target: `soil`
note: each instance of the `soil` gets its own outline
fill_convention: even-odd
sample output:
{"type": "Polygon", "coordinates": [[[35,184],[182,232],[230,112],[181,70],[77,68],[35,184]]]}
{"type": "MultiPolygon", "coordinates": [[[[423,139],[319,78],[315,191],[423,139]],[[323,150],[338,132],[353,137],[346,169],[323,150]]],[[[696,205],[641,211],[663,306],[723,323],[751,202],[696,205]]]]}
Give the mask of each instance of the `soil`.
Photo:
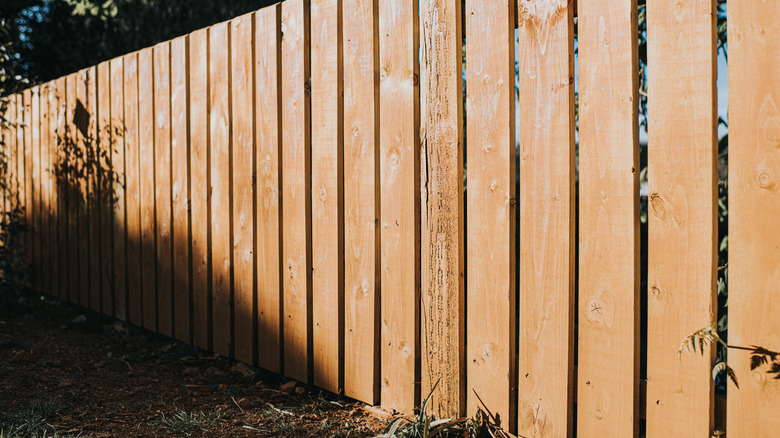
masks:
{"type": "Polygon", "coordinates": [[[377,435],[387,424],[387,420],[360,403],[289,381],[277,375],[226,359],[63,302],[28,292],[0,291],[0,436],[53,436],[113,437],[191,436],[202,437],[254,436],[261,437],[360,437],[377,435]]]}

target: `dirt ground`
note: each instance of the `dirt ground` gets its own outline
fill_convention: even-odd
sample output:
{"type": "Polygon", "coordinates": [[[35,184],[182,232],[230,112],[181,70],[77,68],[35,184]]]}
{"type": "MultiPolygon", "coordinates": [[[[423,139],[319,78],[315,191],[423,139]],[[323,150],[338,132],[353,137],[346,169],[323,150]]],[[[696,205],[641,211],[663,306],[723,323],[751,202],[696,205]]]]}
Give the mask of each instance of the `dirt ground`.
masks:
{"type": "Polygon", "coordinates": [[[0,438],[28,436],[135,437],[170,436],[222,437],[242,436],[327,437],[364,437],[379,434],[388,423],[362,404],[308,387],[293,384],[276,375],[197,350],[185,344],[129,326],[65,303],[28,293],[17,294],[0,291],[0,438]]]}

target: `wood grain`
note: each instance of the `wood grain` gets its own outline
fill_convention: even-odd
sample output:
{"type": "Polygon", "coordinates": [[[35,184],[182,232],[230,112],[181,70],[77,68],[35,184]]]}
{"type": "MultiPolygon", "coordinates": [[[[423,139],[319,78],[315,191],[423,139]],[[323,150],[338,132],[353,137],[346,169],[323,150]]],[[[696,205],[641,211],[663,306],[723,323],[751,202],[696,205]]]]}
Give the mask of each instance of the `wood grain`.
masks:
{"type": "MultiPolygon", "coordinates": [[[[139,326],[143,324],[143,312],[141,274],[141,207],[140,203],[141,193],[140,179],[139,132],[139,125],[138,53],[133,53],[124,57],[123,62],[124,84],[124,151],[126,179],[125,184],[127,243],[126,253],[127,303],[127,309],[128,321],[139,326]]],[[[148,172],[145,177],[149,177],[148,172]]]]}
{"type": "Polygon", "coordinates": [[[337,394],[343,390],[344,327],[344,303],[343,288],[344,282],[343,165],[343,101],[338,97],[342,96],[341,23],[341,0],[313,0],[311,4],[311,50],[312,80],[311,89],[312,123],[312,224],[313,352],[314,384],[337,394]]]}
{"type": "Polygon", "coordinates": [[[91,309],[99,312],[102,307],[102,291],[100,285],[101,258],[100,253],[100,228],[97,187],[99,160],[98,156],[97,107],[97,67],[91,67],[87,69],[86,82],[86,134],[84,146],[85,156],[85,191],[86,207],[84,219],[81,223],[84,234],[89,237],[85,242],[87,246],[87,257],[83,259],[87,270],[86,276],[89,289],[90,305],[91,309]]]}
{"type": "Polygon", "coordinates": [[[282,271],[281,258],[282,251],[280,194],[281,180],[280,168],[281,146],[281,103],[280,99],[281,77],[281,28],[280,23],[281,5],[259,10],[255,16],[255,65],[254,69],[256,89],[264,91],[256,94],[255,106],[256,166],[256,181],[257,291],[257,337],[258,365],[273,372],[281,372],[282,271]]]}
{"type": "Polygon", "coordinates": [[[170,63],[171,81],[171,151],[172,185],[171,190],[173,219],[171,232],[173,257],[171,268],[173,279],[173,304],[174,334],[176,338],[185,342],[191,342],[191,318],[190,311],[191,305],[189,265],[189,225],[190,221],[189,210],[190,196],[188,174],[188,156],[189,152],[187,90],[187,37],[180,37],[171,41],[171,59],[170,63]]]}
{"type": "Polygon", "coordinates": [[[56,96],[57,101],[56,140],[52,158],[55,164],[55,186],[57,200],[56,209],[56,231],[57,235],[55,243],[56,268],[56,275],[52,274],[57,281],[57,296],[64,299],[68,299],[68,283],[67,260],[68,249],[67,245],[67,194],[64,182],[64,177],[61,166],[63,162],[63,148],[66,138],[67,94],[67,84],[65,76],[57,79],[56,96]]]}
{"type": "Polygon", "coordinates": [[[283,238],[283,311],[284,375],[302,381],[308,381],[311,374],[312,345],[311,340],[312,325],[311,298],[311,166],[310,98],[307,88],[310,74],[309,63],[309,2],[305,0],[288,0],[281,5],[281,24],[282,32],[281,49],[282,151],[281,168],[282,172],[283,238]]]}
{"type": "Polygon", "coordinates": [[[573,17],[572,2],[557,0],[541,4],[520,0],[518,4],[519,38],[519,111],[517,117],[521,121],[518,133],[520,160],[520,249],[519,315],[518,418],[518,434],[541,437],[564,437],[573,434],[573,386],[575,282],[575,259],[574,124],[573,17]]]}
{"type": "Polygon", "coordinates": [[[347,396],[377,404],[379,395],[379,269],[379,179],[378,107],[377,90],[378,82],[377,3],[372,0],[343,0],[343,45],[344,67],[343,71],[344,121],[344,246],[345,340],[344,389],[347,396]]]}
{"type": "Polygon", "coordinates": [[[591,437],[612,435],[635,436],[639,435],[640,326],[639,157],[638,134],[637,8],[635,2],[617,2],[593,0],[579,3],[580,122],[579,127],[579,327],[577,419],[578,434],[591,437]]]}
{"type": "Polygon", "coordinates": [[[49,226],[51,214],[50,210],[49,159],[49,145],[50,141],[49,130],[50,121],[49,110],[49,96],[51,83],[40,84],[39,106],[40,120],[38,171],[39,183],[39,198],[38,202],[39,208],[39,228],[38,235],[40,251],[38,257],[38,263],[40,275],[39,284],[39,291],[50,295],[51,279],[50,232],[49,226]]]}
{"type": "Polygon", "coordinates": [[[255,92],[253,76],[253,52],[252,15],[248,14],[234,19],[230,23],[231,91],[232,95],[231,104],[232,154],[232,188],[233,198],[231,215],[233,232],[232,249],[233,253],[234,327],[235,357],[239,360],[252,363],[254,355],[254,317],[255,303],[254,280],[255,263],[254,258],[254,193],[255,149],[253,109],[255,92]]]}
{"type": "MultiPolygon", "coordinates": [[[[729,321],[729,343],[735,346],[749,347],[755,345],[776,352],[780,351],[780,298],[777,293],[780,282],[780,223],[776,220],[780,214],[780,85],[780,59],[777,55],[776,37],[780,32],[780,9],[773,2],[732,2],[728,10],[729,30],[729,141],[731,152],[729,159],[729,321]]],[[[765,364],[751,371],[751,355],[749,351],[731,348],[728,353],[728,362],[738,376],[739,390],[731,382],[728,391],[728,436],[732,438],[771,436],[780,429],[780,418],[776,414],[780,405],[780,382],[777,371],[770,374],[771,364],[765,364]]]]}
{"type": "MultiPolygon", "coordinates": [[[[22,92],[22,119],[24,124],[22,130],[22,150],[19,157],[22,161],[21,169],[23,169],[20,180],[23,191],[20,197],[24,210],[24,218],[27,225],[27,229],[24,233],[23,241],[25,246],[23,250],[25,263],[31,266],[34,276],[34,241],[33,234],[34,224],[33,220],[34,216],[34,193],[32,173],[33,169],[32,159],[33,155],[33,132],[38,130],[33,126],[37,121],[33,119],[33,100],[37,95],[37,89],[28,88],[22,92]]],[[[29,277],[20,279],[20,283],[28,287],[32,286],[29,277]]],[[[88,306],[88,302],[84,302],[82,297],[81,303],[88,306]]]]}
{"type": "Polygon", "coordinates": [[[29,154],[30,162],[25,164],[29,173],[29,185],[30,189],[28,206],[30,218],[28,225],[29,241],[31,245],[29,249],[31,254],[30,263],[30,285],[35,289],[40,290],[42,277],[41,260],[40,256],[41,248],[41,238],[40,189],[40,146],[41,140],[40,133],[41,119],[40,102],[41,86],[36,86],[30,89],[30,124],[29,129],[31,140],[29,154]]]}
{"type": "Polygon", "coordinates": [[[190,161],[191,218],[196,219],[191,222],[192,285],[193,315],[193,343],[202,348],[211,348],[211,310],[208,230],[210,220],[208,206],[209,197],[208,182],[208,165],[209,161],[208,140],[208,28],[191,33],[188,38],[188,70],[189,74],[188,95],[189,103],[190,161]]]}
{"type": "Polygon", "coordinates": [[[125,122],[124,65],[124,58],[117,58],[110,61],[111,105],[111,155],[112,168],[115,173],[115,179],[112,188],[115,201],[112,205],[113,237],[113,267],[112,280],[114,299],[114,315],[121,320],[128,321],[127,272],[127,253],[128,219],[126,215],[127,207],[126,189],[128,182],[126,178],[125,161],[126,148],[125,143],[126,127],[125,122]]]}
{"type": "Polygon", "coordinates": [[[155,219],[155,263],[157,298],[157,331],[167,336],[171,336],[173,329],[172,289],[173,285],[172,270],[172,240],[171,231],[172,227],[171,172],[171,117],[170,64],[170,44],[166,42],[153,46],[154,114],[154,155],[155,165],[154,169],[155,219]]]}
{"type": "Polygon", "coordinates": [[[419,401],[420,361],[420,170],[419,137],[420,110],[419,103],[419,64],[418,3],[414,1],[379,2],[379,117],[380,170],[381,252],[381,402],[384,409],[410,413],[419,401]]]}
{"type": "Polygon", "coordinates": [[[649,183],[648,230],[647,436],[709,436],[713,426],[713,384],[710,371],[714,352],[712,345],[705,346],[703,356],[697,353],[677,354],[683,338],[709,325],[717,316],[715,287],[717,256],[716,171],[717,155],[715,82],[716,78],[715,1],[703,0],[678,4],[673,8],[668,4],[650,2],[647,6],[648,38],[648,64],[653,66],[648,73],[648,179],[649,183]]]}
{"type": "Polygon", "coordinates": [[[495,413],[508,420],[509,428],[513,427],[516,416],[515,369],[516,357],[515,326],[516,322],[515,245],[515,218],[516,214],[515,177],[514,22],[515,0],[490,1],[486,0],[467,0],[465,15],[467,39],[466,47],[467,57],[466,69],[467,143],[466,158],[468,173],[466,222],[468,235],[466,252],[467,264],[467,372],[467,413],[471,414],[482,407],[480,399],[495,413]]]}
{"type": "Polygon", "coordinates": [[[425,0],[420,3],[421,61],[421,83],[420,94],[421,116],[421,296],[422,352],[422,394],[429,394],[434,385],[439,384],[429,405],[439,417],[465,414],[465,323],[463,155],[462,52],[461,3],[441,0],[425,0]]]}

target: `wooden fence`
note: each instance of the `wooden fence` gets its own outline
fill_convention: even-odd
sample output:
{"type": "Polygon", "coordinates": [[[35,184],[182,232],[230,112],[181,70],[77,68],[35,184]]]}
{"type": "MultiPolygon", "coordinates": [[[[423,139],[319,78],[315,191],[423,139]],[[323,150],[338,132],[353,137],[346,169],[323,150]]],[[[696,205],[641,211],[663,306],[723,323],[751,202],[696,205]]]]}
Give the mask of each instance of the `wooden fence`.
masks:
{"type": "Polygon", "coordinates": [[[640,246],[639,191],[637,7],[634,1],[580,0],[578,5],[579,95],[579,165],[575,166],[573,4],[564,0],[466,0],[464,4],[442,0],[288,0],[284,3],[112,60],[8,97],[3,135],[8,187],[2,203],[6,213],[22,206],[29,230],[24,248],[31,267],[29,286],[128,322],[356,399],[408,413],[438,382],[432,406],[441,415],[473,413],[480,397],[512,430],[529,437],[602,436],[709,437],[716,423],[734,438],[768,436],[780,429],[780,363],[751,366],[751,346],[780,351],[780,55],[780,9],[771,1],[732,1],[729,9],[730,209],[729,360],[740,385],[729,384],[726,410],[717,410],[711,374],[714,346],[678,357],[681,340],[717,317],[717,147],[715,1],[648,1],[649,127],[649,226],[647,249],[640,246]],[[641,328],[640,256],[648,253],[647,329],[641,328]],[[466,115],[464,123],[462,44],[465,32],[466,115]],[[515,59],[519,59],[519,111],[515,110],[515,59]],[[646,380],[642,368],[641,340],[647,344],[646,380]]]}

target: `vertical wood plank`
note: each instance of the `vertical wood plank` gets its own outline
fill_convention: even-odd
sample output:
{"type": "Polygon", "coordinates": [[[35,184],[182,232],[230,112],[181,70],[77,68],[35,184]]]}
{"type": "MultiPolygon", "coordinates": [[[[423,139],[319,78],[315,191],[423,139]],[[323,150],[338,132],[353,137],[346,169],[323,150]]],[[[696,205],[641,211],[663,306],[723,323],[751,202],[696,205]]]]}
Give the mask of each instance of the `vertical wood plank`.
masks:
{"type": "Polygon", "coordinates": [[[381,257],[381,403],[384,408],[401,412],[411,412],[419,401],[420,315],[420,170],[419,137],[420,110],[419,103],[419,60],[418,1],[379,2],[379,23],[380,85],[379,90],[380,142],[381,257]]]}
{"type": "Polygon", "coordinates": [[[63,172],[62,166],[64,158],[64,148],[67,142],[67,77],[62,77],[57,80],[57,116],[54,148],[52,157],[55,163],[55,171],[54,176],[55,180],[57,201],[56,208],[56,218],[57,238],[55,243],[56,247],[56,268],[58,273],[54,278],[58,279],[58,296],[63,299],[69,299],[68,287],[69,281],[68,267],[67,224],[67,201],[66,176],[63,172]]]}
{"type": "Polygon", "coordinates": [[[508,423],[512,429],[515,417],[515,323],[516,319],[515,298],[515,230],[516,200],[515,195],[514,42],[515,0],[492,1],[486,0],[466,0],[467,62],[466,66],[467,148],[468,177],[466,222],[468,235],[466,253],[467,263],[467,359],[467,414],[473,413],[485,403],[491,411],[509,419],[508,423]]]}
{"type": "Polygon", "coordinates": [[[230,21],[231,109],[232,149],[232,190],[233,198],[231,215],[233,234],[232,240],[233,262],[234,314],[234,338],[236,359],[252,363],[254,349],[253,326],[255,304],[254,287],[254,216],[253,212],[254,182],[254,161],[255,155],[253,110],[255,91],[253,77],[253,51],[252,14],[247,14],[230,21]]]}
{"type": "Polygon", "coordinates": [[[113,261],[113,270],[111,277],[113,287],[114,305],[114,315],[122,321],[128,321],[127,272],[127,247],[128,219],[126,215],[127,207],[126,189],[128,181],[126,177],[125,162],[125,136],[127,132],[125,123],[124,66],[124,58],[117,58],[110,61],[110,106],[111,155],[112,168],[115,173],[115,179],[112,186],[114,201],[112,205],[113,261]]]}
{"type": "Polygon", "coordinates": [[[346,395],[370,403],[377,403],[379,395],[379,275],[378,264],[380,247],[378,221],[379,216],[378,125],[377,87],[378,83],[377,6],[373,0],[344,0],[343,15],[344,71],[344,178],[345,312],[345,378],[344,387],[346,395]]]}
{"type": "Polygon", "coordinates": [[[98,172],[96,180],[97,191],[94,197],[98,216],[99,253],[98,270],[95,274],[98,278],[102,299],[101,303],[102,313],[108,315],[114,316],[114,288],[111,282],[114,270],[113,266],[114,258],[112,250],[112,205],[114,201],[113,186],[114,171],[111,156],[112,150],[111,139],[111,82],[110,65],[107,61],[97,65],[97,146],[98,172]]]}
{"type": "Polygon", "coordinates": [[[280,103],[281,65],[281,28],[280,23],[281,5],[260,10],[255,14],[255,81],[257,90],[263,89],[263,93],[256,93],[256,174],[257,178],[256,203],[257,251],[257,313],[258,365],[274,372],[281,372],[281,305],[282,301],[281,288],[282,281],[281,256],[282,250],[280,228],[281,215],[280,200],[281,107],[280,103]]]}
{"type": "Polygon", "coordinates": [[[209,28],[209,137],[210,153],[209,174],[211,233],[211,247],[213,326],[212,331],[214,352],[227,356],[232,353],[232,327],[231,252],[231,222],[230,189],[231,184],[230,165],[231,138],[229,126],[230,120],[230,87],[228,23],[220,23],[209,28]]]}
{"type": "Polygon", "coordinates": [[[281,43],[282,85],[282,158],[281,163],[283,183],[283,261],[284,357],[284,374],[301,381],[308,381],[311,370],[311,264],[311,188],[310,97],[307,90],[310,73],[309,64],[309,0],[288,0],[281,5],[281,26],[283,31],[281,43]]]}
{"type": "Polygon", "coordinates": [[[420,94],[421,116],[421,295],[422,352],[422,394],[428,394],[438,381],[438,386],[429,405],[438,416],[451,416],[465,413],[465,327],[463,159],[462,38],[461,3],[441,0],[425,0],[420,3],[421,57],[421,85],[420,94]]]}
{"type": "Polygon", "coordinates": [[[141,286],[143,309],[143,327],[152,331],[156,331],[158,326],[157,315],[156,266],[156,255],[155,186],[156,188],[154,133],[155,128],[154,103],[153,52],[153,48],[147,48],[138,52],[138,128],[139,138],[138,143],[140,190],[140,218],[141,286]]]}
{"type": "Polygon", "coordinates": [[[517,117],[521,121],[518,140],[520,151],[520,242],[519,341],[518,434],[545,437],[571,436],[573,423],[574,299],[575,262],[574,213],[574,149],[573,1],[557,0],[542,4],[518,0],[519,41],[519,99],[521,103],[517,117]]]}
{"type": "Polygon", "coordinates": [[[48,97],[49,128],[46,134],[48,136],[47,165],[48,172],[46,176],[49,191],[48,200],[49,225],[48,223],[49,255],[48,269],[50,269],[50,280],[49,293],[54,296],[60,296],[61,283],[60,276],[59,231],[59,191],[57,177],[57,156],[60,110],[61,87],[62,77],[50,82],[48,97]]]}
{"type": "Polygon", "coordinates": [[[171,238],[172,218],[171,179],[171,105],[170,82],[170,45],[167,41],[153,47],[154,65],[154,130],[155,180],[156,272],[158,332],[170,337],[173,329],[172,288],[173,283],[171,267],[173,254],[171,238]]]}
{"type": "Polygon", "coordinates": [[[343,388],[344,329],[343,290],[344,278],[343,169],[343,110],[341,72],[341,0],[313,0],[311,6],[311,54],[312,76],[311,80],[312,146],[312,256],[313,354],[314,384],[337,394],[343,388]]]}
{"type": "Polygon", "coordinates": [[[40,189],[39,196],[39,220],[40,226],[38,239],[40,240],[39,267],[40,276],[39,283],[40,292],[51,294],[51,282],[50,232],[49,226],[51,214],[50,210],[49,161],[49,147],[50,139],[49,132],[50,126],[49,103],[51,82],[40,85],[40,127],[39,166],[39,185],[40,189]]]}
{"type": "Polygon", "coordinates": [[[188,152],[189,154],[187,91],[187,37],[180,37],[171,41],[171,59],[170,63],[171,81],[171,127],[172,209],[173,222],[171,231],[173,256],[171,270],[173,282],[174,333],[177,339],[187,342],[191,341],[190,323],[191,325],[190,311],[191,303],[189,269],[189,207],[188,152]]]}
{"type": "MultiPolygon", "coordinates": [[[[780,281],[780,184],[780,59],[777,55],[777,37],[780,33],[780,9],[773,2],[733,2],[729,6],[729,141],[730,145],[729,170],[729,343],[736,346],[759,346],[774,352],[780,352],[780,298],[777,293],[780,281]]],[[[751,355],[749,351],[733,348],[729,350],[728,362],[739,378],[739,389],[730,384],[728,391],[728,436],[732,438],[771,436],[780,429],[780,418],[776,414],[780,405],[780,372],[769,372],[779,359],[751,371],[751,355]]]]}
{"type": "Polygon", "coordinates": [[[92,145],[89,136],[89,126],[92,116],[90,112],[89,93],[93,79],[88,68],[77,72],[76,89],[76,98],[73,116],[75,125],[76,143],[74,151],[75,167],[74,183],[75,199],[75,223],[77,240],[73,242],[77,248],[78,265],[79,269],[77,287],[76,291],[80,297],[80,304],[85,307],[91,307],[90,285],[90,237],[88,208],[89,184],[89,163],[88,148],[92,145]]]}
{"type": "Polygon", "coordinates": [[[638,138],[637,3],[592,0],[579,3],[580,134],[579,173],[579,307],[578,398],[577,431],[580,436],[596,437],[612,435],[637,436],[639,421],[640,259],[639,226],[639,157],[638,138]]]}
{"type": "Polygon", "coordinates": [[[70,301],[78,304],[82,303],[79,284],[80,268],[78,230],[77,225],[79,197],[76,170],[78,163],[76,157],[76,150],[78,142],[78,134],[76,124],[77,90],[78,75],[74,73],[67,77],[67,89],[65,123],[65,140],[62,151],[64,163],[66,163],[65,172],[63,176],[66,193],[66,214],[67,242],[66,267],[68,274],[68,296],[70,301]]]}
{"type": "Polygon", "coordinates": [[[23,239],[24,249],[24,263],[28,271],[26,277],[22,279],[21,284],[31,287],[30,276],[35,274],[34,270],[33,231],[33,213],[34,209],[33,200],[32,173],[33,127],[32,110],[33,90],[28,88],[22,92],[22,116],[23,124],[20,158],[22,164],[19,168],[24,169],[20,173],[21,179],[20,179],[23,189],[21,198],[24,211],[24,217],[27,228],[23,239]]]}
{"type": "Polygon", "coordinates": [[[188,93],[189,105],[190,161],[191,219],[191,231],[193,322],[193,343],[202,348],[210,348],[211,316],[208,233],[209,216],[208,203],[208,122],[208,28],[191,33],[188,38],[188,68],[189,76],[188,93]]]}
{"type": "MultiPolygon", "coordinates": [[[[139,145],[139,76],[138,53],[133,53],[124,57],[123,62],[124,84],[124,133],[126,186],[125,187],[126,213],[126,252],[127,304],[128,321],[139,326],[143,324],[143,299],[141,277],[141,200],[139,145]]],[[[144,178],[150,178],[148,172],[144,178]]]]}
{"type": "Polygon", "coordinates": [[[86,133],[84,146],[85,156],[85,208],[85,220],[81,221],[81,226],[87,238],[86,244],[87,248],[85,262],[87,282],[90,294],[90,309],[97,311],[101,310],[102,293],[100,286],[101,257],[100,252],[100,226],[98,204],[97,184],[99,160],[98,156],[97,107],[97,67],[89,67],[86,74],[86,133]]]}
{"type": "Polygon", "coordinates": [[[41,228],[40,215],[40,165],[41,121],[40,102],[41,86],[36,86],[31,89],[30,116],[30,134],[31,138],[30,163],[26,165],[29,171],[29,182],[30,192],[29,203],[31,220],[28,224],[28,232],[30,233],[31,251],[32,256],[30,260],[30,279],[29,283],[35,290],[40,290],[43,273],[41,269],[41,245],[40,234],[41,228]]]}
{"type": "Polygon", "coordinates": [[[704,347],[705,354],[677,354],[683,338],[710,324],[717,312],[715,288],[717,256],[716,170],[717,156],[715,83],[716,75],[715,2],[710,0],[674,4],[651,2],[647,5],[649,75],[648,80],[649,123],[648,142],[649,201],[648,212],[648,259],[647,436],[709,436],[713,426],[713,383],[710,374],[714,350],[711,345],[704,347]]]}

